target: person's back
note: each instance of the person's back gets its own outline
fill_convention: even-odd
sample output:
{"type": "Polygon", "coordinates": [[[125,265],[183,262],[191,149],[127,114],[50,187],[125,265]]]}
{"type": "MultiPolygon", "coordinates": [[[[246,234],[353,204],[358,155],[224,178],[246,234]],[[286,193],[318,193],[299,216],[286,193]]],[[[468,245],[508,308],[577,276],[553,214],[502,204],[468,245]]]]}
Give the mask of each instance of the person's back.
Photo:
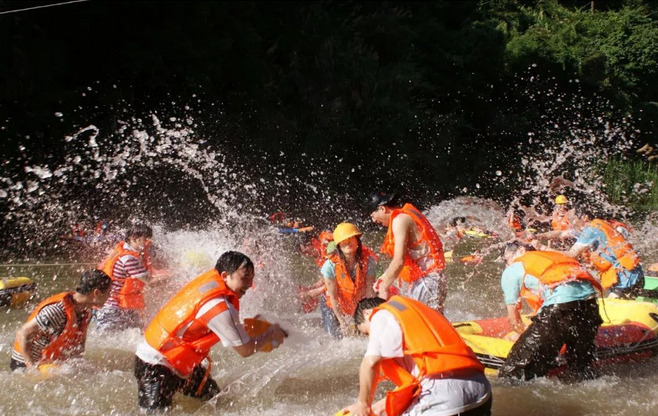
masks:
{"type": "Polygon", "coordinates": [[[374,369],[379,369],[383,375],[398,387],[387,394],[386,398],[371,405],[372,391],[361,383],[359,403],[343,410],[368,412],[363,403],[372,407],[372,412],[378,414],[385,409],[387,415],[395,416],[403,414],[447,416],[452,415],[489,415],[492,401],[491,388],[484,374],[484,368],[470,348],[464,342],[448,321],[437,311],[415,300],[394,295],[387,303],[379,298],[368,298],[361,301],[355,313],[355,322],[360,331],[369,335],[368,349],[361,365],[360,380],[367,380],[371,377],[379,377],[374,369]]]}
{"type": "Polygon", "coordinates": [[[602,289],[599,282],[574,258],[558,252],[548,251],[536,251],[534,247],[515,241],[507,244],[502,255],[507,265],[501,277],[501,284],[508,313],[508,318],[512,330],[507,339],[516,341],[499,372],[499,377],[526,379],[545,376],[552,367],[563,345],[567,345],[567,362],[571,375],[575,379],[591,377],[590,365],[595,356],[594,338],[602,322],[595,294],[602,289]],[[520,314],[522,300],[526,301],[536,314],[526,329],[520,314]]]}
{"type": "Polygon", "coordinates": [[[626,239],[612,224],[600,219],[595,219],[585,226],[575,243],[567,253],[575,257],[589,248],[588,262],[598,271],[604,289],[610,289],[612,295],[622,297],[633,297],[635,293],[642,290],[644,285],[644,275],[638,254],[632,246],[626,239]]]}

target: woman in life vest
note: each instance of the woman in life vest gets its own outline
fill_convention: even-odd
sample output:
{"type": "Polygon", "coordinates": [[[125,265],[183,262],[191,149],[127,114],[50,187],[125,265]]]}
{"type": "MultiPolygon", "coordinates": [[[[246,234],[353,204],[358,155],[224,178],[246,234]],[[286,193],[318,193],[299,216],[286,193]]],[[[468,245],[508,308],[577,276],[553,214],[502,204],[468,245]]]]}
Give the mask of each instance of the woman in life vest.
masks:
{"type": "Polygon", "coordinates": [[[472,351],[442,314],[420,302],[400,296],[394,296],[387,302],[380,298],[366,298],[359,302],[354,315],[354,320],[358,330],[369,337],[368,346],[359,370],[359,393],[358,402],[342,410],[353,416],[381,415],[385,411],[387,416],[412,415],[446,415],[487,416],[491,414],[492,396],[491,387],[484,374],[484,368],[472,351]],[[377,384],[385,378],[397,386],[395,390],[387,392],[385,399],[372,403],[377,384]]]}
{"type": "Polygon", "coordinates": [[[326,308],[322,308],[322,320],[325,331],[335,338],[340,338],[350,332],[349,321],[359,301],[365,297],[374,296],[373,286],[375,277],[377,258],[373,252],[361,242],[362,233],[352,223],[341,223],[334,229],[333,236],[336,247],[335,252],[329,255],[321,270],[326,288],[326,308]]]}
{"type": "Polygon", "coordinates": [[[88,325],[91,318],[91,310],[95,307],[101,307],[109,297],[111,282],[110,278],[101,270],[88,270],[83,273],[79,284],[75,292],[64,292],[50,297],[40,303],[31,314],[27,321],[17,332],[10,364],[11,371],[20,368],[36,368],[41,364],[47,364],[72,358],[78,357],[84,352],[88,325]]]}

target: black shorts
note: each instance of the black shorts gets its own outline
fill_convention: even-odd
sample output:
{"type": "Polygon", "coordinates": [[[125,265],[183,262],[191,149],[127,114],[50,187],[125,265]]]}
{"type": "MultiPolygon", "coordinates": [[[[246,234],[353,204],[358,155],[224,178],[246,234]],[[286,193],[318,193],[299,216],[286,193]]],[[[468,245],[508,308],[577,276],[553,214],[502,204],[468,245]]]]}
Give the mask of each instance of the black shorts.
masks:
{"type": "Polygon", "coordinates": [[[179,391],[188,396],[206,401],[218,394],[220,390],[217,384],[209,375],[205,381],[206,369],[201,366],[196,366],[188,379],[184,379],[178,376],[171,370],[165,366],[149,364],[136,357],[134,374],[137,379],[138,387],[138,403],[140,408],[152,410],[163,410],[171,408],[174,394],[179,391]]]}
{"type": "Polygon", "coordinates": [[[23,369],[27,368],[26,364],[24,362],[20,362],[16,360],[13,358],[11,358],[10,363],[10,370],[13,371],[20,369],[23,369]]]}
{"type": "Polygon", "coordinates": [[[567,345],[566,358],[569,371],[567,376],[574,380],[593,377],[590,367],[595,357],[595,337],[602,322],[599,312],[598,303],[596,299],[585,300],[545,306],[540,311],[533,319],[530,325],[514,345],[499,372],[499,377],[506,378],[528,379],[545,376],[549,371],[557,366],[556,360],[563,345],[567,345]]]}

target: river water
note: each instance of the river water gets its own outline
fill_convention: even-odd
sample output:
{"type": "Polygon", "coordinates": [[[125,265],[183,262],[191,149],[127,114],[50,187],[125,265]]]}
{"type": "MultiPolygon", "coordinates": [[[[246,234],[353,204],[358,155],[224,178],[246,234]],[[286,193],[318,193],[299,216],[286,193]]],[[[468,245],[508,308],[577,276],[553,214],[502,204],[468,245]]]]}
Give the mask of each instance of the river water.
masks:
{"type": "MultiPolygon", "coordinates": [[[[246,252],[258,265],[255,286],[242,300],[242,318],[262,314],[291,331],[291,337],[276,351],[243,359],[234,351],[216,347],[211,354],[214,363],[212,374],[223,389],[221,394],[206,404],[177,395],[172,415],[332,415],[355,400],[358,390],[358,367],[366,346],[366,339],[330,340],[321,329],[319,312],[301,315],[296,297],[298,285],[310,284],[320,277],[316,266],[293,249],[293,237],[278,235],[267,221],[250,217],[249,205],[259,201],[272,211],[279,210],[277,196],[296,201],[297,215],[324,214],[355,216],[356,207],[345,207],[350,187],[335,191],[324,185],[323,177],[329,174],[313,160],[287,160],[286,155],[263,155],[262,165],[255,170],[235,163],[235,156],[213,147],[196,132],[196,121],[188,116],[164,117],[151,114],[120,121],[118,130],[101,132],[93,123],[53,142],[65,155],[64,160],[27,156],[8,161],[18,171],[0,173],[0,197],[4,219],[17,231],[4,235],[3,253],[33,258],[32,251],[61,244],[56,238],[76,223],[91,226],[104,217],[116,223],[117,232],[124,230],[132,220],[161,218],[165,225],[155,228],[154,243],[160,246],[174,278],[149,289],[147,296],[149,318],[188,280],[211,267],[222,252],[231,249],[246,252]],[[304,178],[291,177],[287,170],[297,162],[309,168],[304,178]],[[301,183],[305,192],[287,196],[291,184],[301,183]],[[119,198],[132,204],[102,204],[119,198]],[[189,231],[190,224],[203,230],[189,231]]],[[[611,153],[625,151],[632,144],[626,123],[614,124],[607,116],[592,120],[547,118],[547,124],[528,132],[528,143],[515,150],[521,166],[518,173],[501,169],[491,173],[489,181],[516,188],[519,196],[503,205],[468,197],[446,201],[429,209],[428,216],[437,227],[458,215],[479,218],[483,226],[506,238],[511,237],[505,225],[505,213],[518,202],[535,207],[553,200],[555,180],[566,173],[572,180],[570,186],[602,208],[623,218],[629,210],[607,204],[594,168],[611,153]]],[[[3,386],[0,415],[138,415],[136,382],[132,374],[135,350],[142,337],[137,329],[106,335],[91,327],[84,360],[63,366],[52,375],[8,372],[14,333],[28,316],[28,309],[0,310],[0,382],[3,386]]],[[[655,415],[658,398],[652,393],[658,381],[656,361],[607,369],[601,378],[569,387],[545,378],[515,386],[493,380],[495,414],[512,416],[585,415],[655,415]]],[[[452,263],[446,270],[450,286],[445,313],[452,322],[505,315],[499,282],[503,264],[495,262],[493,253],[477,266],[452,263]]],[[[38,300],[58,292],[74,289],[81,271],[102,259],[79,252],[74,258],[88,264],[0,266],[0,276],[29,276],[38,283],[38,300]]],[[[647,265],[658,258],[655,251],[656,225],[648,221],[636,225],[635,242],[647,265]]],[[[365,241],[371,248],[381,245],[382,233],[365,229],[365,241]]],[[[457,248],[467,255],[475,245],[487,245],[490,241],[476,241],[457,248]]],[[[466,187],[456,194],[471,195],[466,187]]]]}
{"type": "MultiPolygon", "coordinates": [[[[262,255],[264,266],[257,271],[255,288],[243,298],[242,318],[261,313],[292,331],[291,338],[279,349],[269,354],[260,353],[244,359],[232,350],[216,347],[211,356],[214,362],[212,374],[223,390],[219,396],[205,403],[177,395],[171,415],[331,415],[355,400],[358,390],[358,367],[366,346],[364,337],[334,341],[321,331],[319,313],[300,314],[295,300],[296,284],[307,284],[318,278],[312,262],[299,256],[283,241],[278,259],[279,267],[267,263],[276,257],[262,255]]],[[[0,378],[4,396],[0,401],[0,415],[138,415],[136,382],[132,374],[134,352],[142,336],[136,329],[112,334],[98,333],[93,326],[89,333],[85,359],[64,366],[51,375],[28,373],[9,373],[8,366],[15,332],[29,314],[27,309],[0,310],[0,364],[0,378]]],[[[655,415],[658,398],[653,392],[658,381],[658,361],[628,364],[606,369],[601,378],[575,385],[565,385],[551,379],[542,379],[514,386],[492,379],[494,393],[493,414],[510,416],[589,415],[655,415]]],[[[489,258],[477,267],[455,263],[448,265],[449,291],[446,307],[448,319],[458,321],[504,315],[505,311],[499,286],[499,279],[503,264],[489,258]]],[[[169,233],[163,248],[179,247],[178,278],[148,291],[150,317],[182,283],[206,267],[212,267],[212,258],[227,248],[221,240],[213,245],[214,232],[200,235],[189,233],[169,233]],[[187,249],[184,241],[195,241],[187,249]]],[[[90,264],[60,265],[2,266],[0,275],[28,275],[38,282],[38,299],[75,287],[80,271],[90,264]]],[[[467,254],[472,244],[457,249],[467,254]]],[[[379,239],[378,235],[369,238],[374,243],[379,239]]]]}

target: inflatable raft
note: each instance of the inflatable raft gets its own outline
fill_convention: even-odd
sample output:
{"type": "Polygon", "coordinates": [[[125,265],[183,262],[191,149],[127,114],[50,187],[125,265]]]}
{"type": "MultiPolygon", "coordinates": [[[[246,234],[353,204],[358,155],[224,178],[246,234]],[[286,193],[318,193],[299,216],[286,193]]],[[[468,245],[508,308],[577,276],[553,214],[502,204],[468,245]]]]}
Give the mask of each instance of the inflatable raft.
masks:
{"type": "MultiPolygon", "coordinates": [[[[658,304],[608,298],[603,300],[599,299],[600,312],[604,323],[600,328],[595,341],[597,349],[597,357],[596,366],[602,366],[619,363],[644,361],[658,354],[658,304]]],[[[488,375],[496,375],[509,353],[514,343],[503,338],[512,330],[506,317],[455,323],[453,324],[467,344],[471,347],[485,367],[488,375]]],[[[529,316],[523,316],[524,322],[529,323],[529,316]]]]}
{"type": "Polygon", "coordinates": [[[0,278],[0,306],[8,306],[14,308],[22,307],[26,302],[32,298],[36,290],[36,284],[30,279],[26,277],[7,277],[5,278],[0,278]]]}
{"type": "MultiPolygon", "coordinates": [[[[658,291],[658,277],[645,276],[645,280],[644,289],[647,290],[658,291]]],[[[637,298],[637,301],[640,301],[656,303],[658,304],[658,297],[650,296],[642,296],[637,298]]]]}

